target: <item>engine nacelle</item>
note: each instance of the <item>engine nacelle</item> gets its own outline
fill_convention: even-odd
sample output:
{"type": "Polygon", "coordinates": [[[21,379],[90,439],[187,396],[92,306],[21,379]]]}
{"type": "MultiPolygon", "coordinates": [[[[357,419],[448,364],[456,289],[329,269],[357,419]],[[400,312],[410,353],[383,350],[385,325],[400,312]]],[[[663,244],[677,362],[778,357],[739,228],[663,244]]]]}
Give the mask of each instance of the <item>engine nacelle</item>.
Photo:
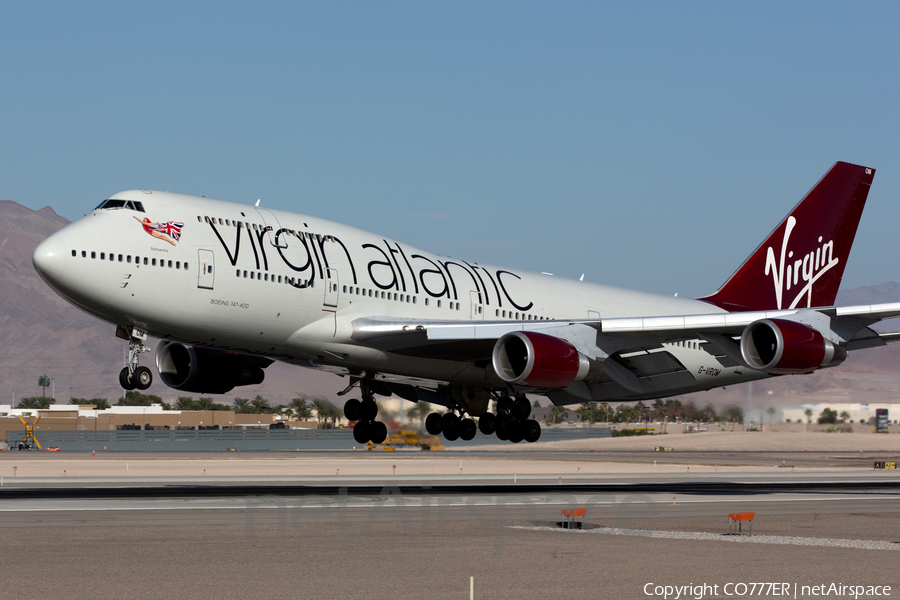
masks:
{"type": "Polygon", "coordinates": [[[239,354],[170,342],[161,342],[157,348],[155,359],[160,377],[165,384],[172,388],[188,392],[220,394],[228,392],[237,386],[259,384],[265,379],[263,369],[246,361],[239,354]]]}
{"type": "Polygon", "coordinates": [[[573,345],[564,339],[536,332],[517,332],[505,334],[495,344],[492,355],[493,367],[498,376],[505,382],[543,388],[563,389],[576,380],[585,378],[590,370],[590,364],[587,357],[579,353],[573,345]]]}
{"type": "Polygon", "coordinates": [[[835,366],[843,362],[848,354],[845,349],[824,338],[820,332],[802,323],[781,319],[764,319],[753,322],[745,328],[741,338],[741,352],[746,363],[753,368],[767,373],[776,374],[808,373],[821,368],[835,366]]]}

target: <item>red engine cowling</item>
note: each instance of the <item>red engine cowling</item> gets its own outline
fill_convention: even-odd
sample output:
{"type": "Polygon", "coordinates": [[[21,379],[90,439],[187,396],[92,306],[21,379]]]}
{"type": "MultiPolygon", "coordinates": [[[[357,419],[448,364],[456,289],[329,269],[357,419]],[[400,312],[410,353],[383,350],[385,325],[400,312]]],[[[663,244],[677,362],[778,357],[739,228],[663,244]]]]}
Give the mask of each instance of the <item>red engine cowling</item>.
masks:
{"type": "Polygon", "coordinates": [[[561,389],[566,387],[577,379],[582,379],[587,376],[590,366],[588,359],[577,351],[574,346],[567,341],[557,337],[539,333],[527,332],[510,332],[499,339],[493,349],[492,360],[495,371],[501,379],[509,383],[526,385],[541,388],[561,389]]]}
{"type": "Polygon", "coordinates": [[[157,348],[155,356],[158,372],[163,382],[170,387],[187,392],[220,394],[226,393],[237,386],[258,384],[263,381],[265,375],[262,368],[249,362],[239,354],[170,342],[161,342],[157,348]]]}
{"type": "Polygon", "coordinates": [[[764,319],[753,322],[745,328],[741,338],[741,352],[746,363],[753,368],[767,373],[776,374],[808,373],[818,369],[838,365],[848,356],[844,348],[825,339],[820,332],[802,323],[781,319],[764,319]]]}

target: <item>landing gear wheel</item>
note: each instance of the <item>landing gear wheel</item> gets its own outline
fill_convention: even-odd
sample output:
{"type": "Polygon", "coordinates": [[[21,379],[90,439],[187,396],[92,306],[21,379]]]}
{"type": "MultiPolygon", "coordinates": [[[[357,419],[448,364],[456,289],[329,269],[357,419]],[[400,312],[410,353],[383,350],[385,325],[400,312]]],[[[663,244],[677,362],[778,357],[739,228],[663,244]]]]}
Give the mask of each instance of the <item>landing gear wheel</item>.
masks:
{"type": "Polygon", "coordinates": [[[425,423],[425,427],[427,432],[431,435],[439,435],[442,431],[442,418],[440,414],[436,413],[430,413],[426,418],[425,423]]]}
{"type": "Polygon", "coordinates": [[[540,438],[541,432],[541,428],[539,423],[535,420],[528,420],[525,424],[525,433],[524,438],[527,442],[531,443],[536,442],[540,438]]]}
{"type": "Polygon", "coordinates": [[[510,429],[509,434],[509,441],[513,443],[520,443],[524,439],[523,430],[524,428],[521,424],[517,423],[510,429]]]}
{"type": "Polygon", "coordinates": [[[353,429],[353,436],[355,441],[359,444],[365,444],[369,441],[370,437],[369,429],[369,425],[366,421],[357,422],[353,429]]]}
{"type": "Polygon", "coordinates": [[[135,389],[135,385],[129,377],[129,370],[127,366],[120,371],[119,378],[119,382],[121,387],[126,390],[130,391],[135,389]]]}
{"type": "Polygon", "coordinates": [[[380,444],[384,442],[387,437],[387,430],[386,426],[383,422],[377,421],[371,424],[369,430],[371,435],[370,440],[375,444],[380,444]]]}
{"type": "Polygon", "coordinates": [[[343,408],[345,418],[349,421],[360,421],[361,404],[359,400],[355,399],[348,399],[343,408]]]}
{"type": "Polygon", "coordinates": [[[509,440],[509,429],[507,429],[505,420],[499,418],[495,420],[495,433],[498,439],[502,441],[506,441],[509,440]]]}
{"type": "Polygon", "coordinates": [[[376,402],[371,398],[365,398],[360,404],[360,411],[359,418],[368,421],[373,421],[377,417],[378,409],[376,402]]]}
{"type": "Polygon", "coordinates": [[[520,396],[512,404],[510,411],[510,414],[520,421],[524,421],[527,420],[531,413],[531,406],[525,396],[520,396]]]}
{"type": "Polygon", "coordinates": [[[457,415],[448,412],[442,416],[442,419],[441,423],[443,436],[448,441],[456,441],[459,437],[459,419],[457,415]]]}
{"type": "Polygon", "coordinates": [[[493,434],[496,428],[496,417],[491,413],[487,412],[480,417],[478,423],[478,428],[481,433],[485,435],[489,435],[493,434]]]}
{"type": "Polygon", "coordinates": [[[467,418],[462,420],[459,425],[459,438],[465,441],[470,441],[475,437],[477,429],[475,421],[467,418]]]}
{"type": "Polygon", "coordinates": [[[135,388],[142,391],[147,389],[151,386],[153,378],[151,370],[147,367],[141,366],[136,369],[132,377],[135,388]]]}
{"type": "Polygon", "coordinates": [[[508,397],[501,397],[497,402],[497,416],[505,416],[510,414],[510,409],[512,404],[512,400],[508,397]]]}

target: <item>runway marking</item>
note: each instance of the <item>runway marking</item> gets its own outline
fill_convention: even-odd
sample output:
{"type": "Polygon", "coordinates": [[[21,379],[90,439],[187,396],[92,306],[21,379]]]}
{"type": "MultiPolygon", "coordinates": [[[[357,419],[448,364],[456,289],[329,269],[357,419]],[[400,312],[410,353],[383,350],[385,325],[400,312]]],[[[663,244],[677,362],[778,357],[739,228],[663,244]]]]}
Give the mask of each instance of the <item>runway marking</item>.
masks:
{"type": "Polygon", "coordinates": [[[706,532],[684,532],[614,528],[602,528],[583,530],[570,530],[548,527],[533,527],[511,526],[510,529],[526,529],[530,531],[549,531],[568,534],[573,533],[655,538],[662,539],[682,539],[708,541],[722,541],[726,542],[806,546],[831,547],[878,550],[900,551],[900,543],[876,540],[864,540],[813,538],[784,536],[760,535],[750,536],[704,533],[706,532]]]}

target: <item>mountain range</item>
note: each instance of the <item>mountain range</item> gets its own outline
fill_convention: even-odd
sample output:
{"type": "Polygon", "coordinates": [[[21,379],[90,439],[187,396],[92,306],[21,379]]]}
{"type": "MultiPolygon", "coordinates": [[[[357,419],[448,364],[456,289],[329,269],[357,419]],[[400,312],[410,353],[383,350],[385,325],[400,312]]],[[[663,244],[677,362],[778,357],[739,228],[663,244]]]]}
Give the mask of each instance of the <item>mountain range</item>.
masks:
{"type": "MultiPolygon", "coordinates": [[[[0,405],[22,397],[40,395],[39,376],[45,374],[54,379],[54,385],[47,393],[54,393],[58,403],[68,403],[70,397],[93,398],[104,397],[114,403],[123,392],[118,386],[118,373],[124,363],[125,342],[115,337],[115,327],[94,319],[60,298],[39,277],[31,263],[31,255],[39,242],[68,223],[49,206],[35,211],[9,200],[0,200],[0,383],[0,405]]],[[[900,343],[888,346],[855,352],[840,366],[811,375],[783,377],[681,397],[700,406],[708,404],[718,407],[734,404],[755,408],[827,402],[894,402],[900,395],[900,343]]],[[[235,389],[218,401],[230,403],[234,397],[264,396],[272,404],[282,404],[299,395],[324,397],[338,403],[336,392],[345,387],[348,381],[326,373],[275,363],[266,370],[266,379],[261,385],[235,389]]],[[[900,301],[900,283],[891,282],[839,292],[837,303],[842,306],[900,301]]],[[[156,381],[147,392],[171,400],[185,394],[156,381]]],[[[900,320],[882,323],[882,330],[900,330],[900,320]]],[[[144,354],[141,363],[150,366],[153,354],[144,354]]]]}

